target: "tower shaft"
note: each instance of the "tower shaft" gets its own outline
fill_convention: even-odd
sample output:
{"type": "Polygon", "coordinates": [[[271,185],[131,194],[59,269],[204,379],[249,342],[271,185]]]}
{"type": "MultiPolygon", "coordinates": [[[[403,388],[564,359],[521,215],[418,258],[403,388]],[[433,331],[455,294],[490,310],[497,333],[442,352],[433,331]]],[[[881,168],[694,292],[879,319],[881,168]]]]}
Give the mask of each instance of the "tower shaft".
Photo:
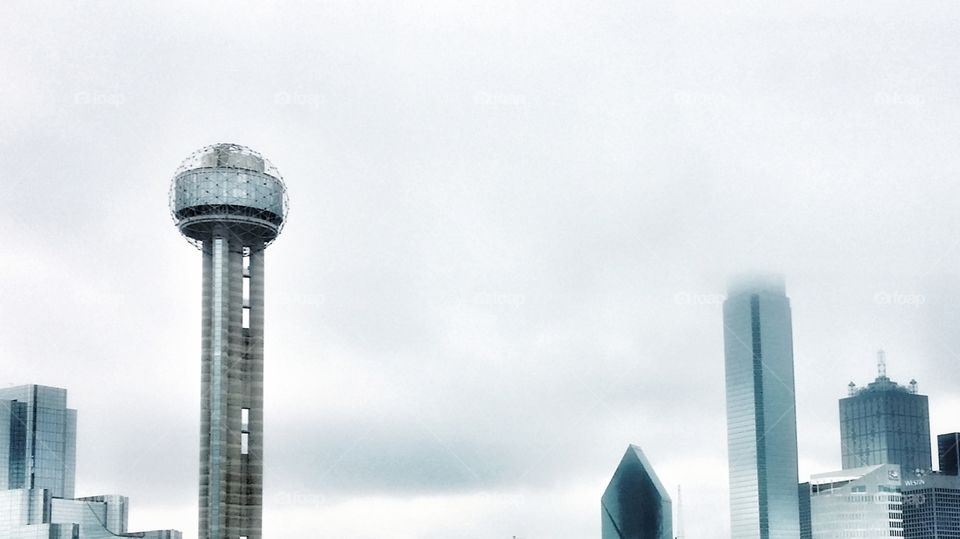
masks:
{"type": "Polygon", "coordinates": [[[200,457],[200,510],[199,539],[262,539],[263,399],[264,247],[262,240],[253,245],[241,242],[225,228],[218,228],[203,243],[203,278],[202,361],[200,457]]]}

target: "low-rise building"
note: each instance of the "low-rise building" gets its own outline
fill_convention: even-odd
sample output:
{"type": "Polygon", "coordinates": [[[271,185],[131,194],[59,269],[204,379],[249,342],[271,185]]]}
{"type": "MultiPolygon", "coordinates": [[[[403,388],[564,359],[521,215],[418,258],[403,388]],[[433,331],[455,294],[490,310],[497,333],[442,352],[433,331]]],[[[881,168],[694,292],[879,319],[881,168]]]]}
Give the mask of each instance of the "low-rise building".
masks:
{"type": "Polygon", "coordinates": [[[881,464],[813,475],[810,482],[810,500],[811,530],[813,539],[835,539],[885,537],[903,537],[903,517],[900,464],[881,464]]]}

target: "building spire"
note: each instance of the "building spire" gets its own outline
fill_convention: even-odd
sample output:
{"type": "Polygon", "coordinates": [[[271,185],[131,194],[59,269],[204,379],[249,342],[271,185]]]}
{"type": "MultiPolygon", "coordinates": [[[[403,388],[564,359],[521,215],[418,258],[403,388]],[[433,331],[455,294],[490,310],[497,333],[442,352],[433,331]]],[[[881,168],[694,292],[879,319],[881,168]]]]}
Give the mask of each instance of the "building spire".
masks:
{"type": "Polygon", "coordinates": [[[682,494],[681,487],[682,486],[678,485],[677,490],[677,528],[675,538],[678,539],[683,539],[685,535],[684,530],[683,510],[682,501],[682,494]]]}
{"type": "Polygon", "coordinates": [[[885,353],[882,349],[877,352],[878,378],[879,379],[887,378],[886,359],[885,353]]]}

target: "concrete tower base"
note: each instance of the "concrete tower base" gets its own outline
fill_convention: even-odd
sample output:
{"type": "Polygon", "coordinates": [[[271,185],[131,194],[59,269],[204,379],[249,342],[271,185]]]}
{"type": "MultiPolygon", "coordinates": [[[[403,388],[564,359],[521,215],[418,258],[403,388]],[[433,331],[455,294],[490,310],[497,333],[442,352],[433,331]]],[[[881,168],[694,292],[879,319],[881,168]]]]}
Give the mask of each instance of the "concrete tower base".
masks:
{"type": "Polygon", "coordinates": [[[210,238],[203,241],[202,392],[201,401],[200,504],[199,538],[204,539],[262,539],[263,407],[263,364],[264,246],[262,241],[254,245],[240,241],[225,228],[213,232],[210,238]]]}

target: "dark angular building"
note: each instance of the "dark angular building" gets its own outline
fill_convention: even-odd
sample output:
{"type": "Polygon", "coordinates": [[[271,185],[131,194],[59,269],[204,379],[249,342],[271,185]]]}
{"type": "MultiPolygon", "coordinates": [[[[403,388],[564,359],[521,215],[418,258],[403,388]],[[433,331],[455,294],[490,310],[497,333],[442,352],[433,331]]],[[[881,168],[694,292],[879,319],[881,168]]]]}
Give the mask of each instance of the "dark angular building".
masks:
{"type": "Polygon", "coordinates": [[[672,518],[672,501],[640,448],[630,444],[601,499],[602,539],[673,539],[672,518]]]}
{"type": "Polygon", "coordinates": [[[939,465],[940,472],[947,475],[957,476],[960,465],[960,451],[958,451],[958,445],[960,445],[960,433],[951,433],[947,434],[942,434],[938,436],[938,443],[939,465]]]}
{"type": "Polygon", "coordinates": [[[910,539],[960,539],[960,477],[936,473],[921,478],[905,480],[903,490],[903,537],[910,539]]]}
{"type": "Polygon", "coordinates": [[[928,473],[932,470],[928,398],[917,393],[916,381],[912,381],[908,387],[897,384],[886,376],[885,359],[880,351],[879,370],[876,380],[863,388],[858,388],[851,382],[849,396],[839,401],[842,461],[843,470],[881,464],[900,464],[905,479],[928,473]]]}

